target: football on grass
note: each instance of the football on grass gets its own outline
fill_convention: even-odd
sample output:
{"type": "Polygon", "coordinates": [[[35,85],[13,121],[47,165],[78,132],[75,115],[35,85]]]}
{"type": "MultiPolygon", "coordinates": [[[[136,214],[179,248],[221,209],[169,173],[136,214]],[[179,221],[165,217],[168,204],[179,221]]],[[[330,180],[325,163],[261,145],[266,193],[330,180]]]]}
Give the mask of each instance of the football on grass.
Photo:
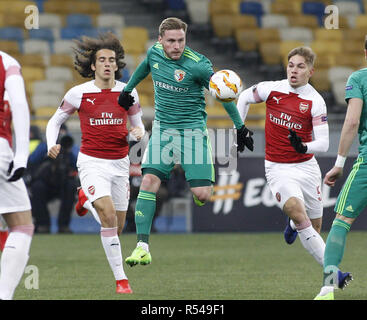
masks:
{"type": "Polygon", "coordinates": [[[220,70],[213,74],[210,80],[209,85],[209,91],[211,95],[222,102],[230,102],[234,100],[238,97],[241,92],[243,87],[241,79],[234,71],[230,70],[220,70]]]}

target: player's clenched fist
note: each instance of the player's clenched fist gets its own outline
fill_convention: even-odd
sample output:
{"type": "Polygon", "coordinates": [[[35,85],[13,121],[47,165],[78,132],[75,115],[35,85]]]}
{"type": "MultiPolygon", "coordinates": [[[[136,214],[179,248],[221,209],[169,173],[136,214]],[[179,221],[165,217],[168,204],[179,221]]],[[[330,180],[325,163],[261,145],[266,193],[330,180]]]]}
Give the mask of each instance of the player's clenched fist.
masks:
{"type": "Polygon", "coordinates": [[[288,138],[289,139],[291,144],[296,151],[296,152],[301,153],[303,154],[307,152],[307,145],[306,145],[302,142],[302,138],[297,135],[296,132],[291,129],[289,129],[289,133],[288,138]]]}
{"type": "Polygon", "coordinates": [[[253,133],[252,131],[245,127],[245,125],[244,125],[239,129],[237,129],[237,151],[239,152],[243,152],[245,148],[245,146],[251,151],[255,150],[254,149],[254,142],[252,137],[253,133]]]}
{"type": "Polygon", "coordinates": [[[144,132],[142,128],[138,127],[132,127],[130,130],[130,134],[132,134],[136,139],[137,140],[142,140],[140,139],[144,136],[144,132]]]}
{"type": "Polygon", "coordinates": [[[118,101],[119,105],[125,109],[126,111],[134,104],[135,100],[133,96],[128,92],[125,92],[123,89],[119,96],[118,101]]]}
{"type": "Polygon", "coordinates": [[[61,146],[60,144],[57,144],[55,145],[49,149],[48,153],[48,157],[53,158],[51,159],[56,159],[56,158],[60,152],[61,146]]]}
{"type": "Polygon", "coordinates": [[[341,167],[334,166],[331,170],[326,173],[324,180],[324,184],[325,184],[331,187],[335,186],[335,181],[343,175],[343,168],[341,167]]]}

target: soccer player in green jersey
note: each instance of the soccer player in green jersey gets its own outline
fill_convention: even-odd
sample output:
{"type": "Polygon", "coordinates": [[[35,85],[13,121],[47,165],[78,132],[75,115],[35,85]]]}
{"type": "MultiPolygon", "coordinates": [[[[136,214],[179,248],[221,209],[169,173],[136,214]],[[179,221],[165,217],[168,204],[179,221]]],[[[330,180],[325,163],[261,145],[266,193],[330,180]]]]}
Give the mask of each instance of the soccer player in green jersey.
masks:
{"type": "MultiPolygon", "coordinates": [[[[352,73],[347,82],[345,98],[348,104],[348,106],[340,138],[337,158],[334,166],[326,175],[323,182],[329,186],[334,186],[336,179],[341,178],[343,174],[343,167],[350,148],[357,133],[359,137],[359,154],[347,179],[339,195],[334,210],[337,216],[334,220],[326,242],[326,246],[324,256],[324,273],[323,286],[320,292],[314,300],[330,300],[334,299],[334,291],[335,283],[337,283],[338,267],[342,260],[346,242],[346,238],[352,224],[362,211],[367,205],[367,67],[352,73]]],[[[364,46],[364,52],[367,60],[367,35],[364,46]]],[[[352,280],[351,274],[349,279],[352,280]]]]}
{"type": "MultiPolygon", "coordinates": [[[[130,93],[150,72],[153,80],[155,96],[155,116],[151,137],[142,161],[143,178],[137,200],[135,212],[135,219],[138,245],[135,250],[125,261],[131,266],[139,264],[144,265],[151,263],[151,256],[149,250],[149,236],[156,205],[156,195],[162,180],[167,180],[176,162],[180,163],[184,171],[196,204],[201,206],[210,198],[215,177],[211,154],[211,149],[206,126],[207,115],[205,109],[204,88],[208,88],[210,77],[214,73],[211,62],[203,55],[198,53],[186,46],[186,36],[187,24],[180,19],[172,17],[163,20],[159,28],[158,42],[148,49],[146,58],[137,68],[126,86],[120,94],[119,103],[123,108],[129,108],[133,101],[130,93]]],[[[245,127],[234,103],[230,102],[222,104],[234,123],[237,130],[237,150],[242,152],[245,146],[252,151],[253,145],[252,132],[245,127]]]]}

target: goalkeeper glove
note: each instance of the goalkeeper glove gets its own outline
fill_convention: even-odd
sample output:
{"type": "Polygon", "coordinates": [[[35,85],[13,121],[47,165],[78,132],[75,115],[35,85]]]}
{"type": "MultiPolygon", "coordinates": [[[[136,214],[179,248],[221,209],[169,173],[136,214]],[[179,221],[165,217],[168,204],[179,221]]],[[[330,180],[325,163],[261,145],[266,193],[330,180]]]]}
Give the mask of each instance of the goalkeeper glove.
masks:
{"type": "Polygon", "coordinates": [[[289,133],[288,137],[289,139],[291,144],[296,151],[296,152],[301,153],[303,154],[307,152],[307,146],[302,143],[302,139],[296,133],[296,132],[291,129],[289,129],[289,133]]]}
{"type": "Polygon", "coordinates": [[[252,137],[253,133],[253,132],[245,127],[245,125],[244,125],[239,129],[237,129],[237,151],[239,152],[243,152],[245,148],[245,146],[251,151],[253,151],[254,147],[254,142],[252,137]]]}
{"type": "MultiPolygon", "coordinates": [[[[8,180],[8,182],[13,182],[18,180],[22,177],[25,172],[26,168],[24,167],[20,167],[16,169],[8,180]]],[[[14,166],[14,162],[12,160],[9,166],[7,174],[9,176],[12,172],[14,166]]]]}
{"type": "Polygon", "coordinates": [[[118,104],[122,107],[127,111],[128,111],[130,107],[134,104],[135,100],[133,96],[128,92],[125,92],[123,89],[119,96],[118,100],[118,104]]]}

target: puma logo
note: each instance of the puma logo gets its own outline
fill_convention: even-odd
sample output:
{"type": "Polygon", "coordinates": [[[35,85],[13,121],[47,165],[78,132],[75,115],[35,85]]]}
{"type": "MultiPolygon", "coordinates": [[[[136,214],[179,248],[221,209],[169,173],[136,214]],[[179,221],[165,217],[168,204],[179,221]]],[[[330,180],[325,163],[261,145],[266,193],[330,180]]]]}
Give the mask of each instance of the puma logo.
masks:
{"type": "Polygon", "coordinates": [[[89,102],[91,102],[94,106],[94,102],[96,98],[92,99],[94,100],[87,98],[86,101],[89,102]]]}
{"type": "Polygon", "coordinates": [[[273,95],[273,99],[276,100],[277,104],[279,104],[279,102],[282,98],[283,97],[278,98],[274,96],[273,95]]]}

